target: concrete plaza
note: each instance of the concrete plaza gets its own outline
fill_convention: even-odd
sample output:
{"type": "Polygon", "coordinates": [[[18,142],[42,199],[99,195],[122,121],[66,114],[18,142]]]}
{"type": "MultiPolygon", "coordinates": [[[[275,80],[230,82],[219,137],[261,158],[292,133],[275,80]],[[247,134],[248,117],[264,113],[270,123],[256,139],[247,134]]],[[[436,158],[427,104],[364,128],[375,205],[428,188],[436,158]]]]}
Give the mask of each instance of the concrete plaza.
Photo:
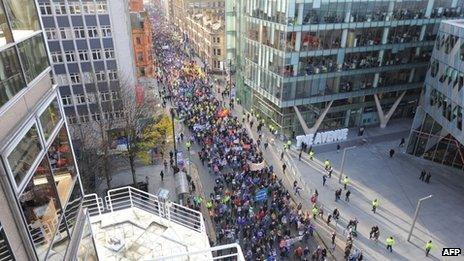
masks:
{"type": "Polygon", "coordinates": [[[358,221],[358,236],[354,242],[355,248],[362,249],[366,258],[370,260],[421,260],[425,259],[424,246],[428,240],[432,240],[434,245],[429,258],[442,260],[441,251],[443,247],[464,247],[464,210],[462,200],[464,196],[464,175],[461,171],[427,161],[404,153],[404,148],[398,148],[400,137],[396,138],[390,135],[385,137],[385,142],[378,139],[373,142],[358,146],[347,151],[344,172],[352,182],[347,188],[351,191],[350,202],[345,201],[345,189],[340,200],[335,203],[335,190],[343,187],[338,180],[343,148],[349,145],[355,145],[349,142],[343,144],[340,152],[335,151],[336,145],[331,144],[332,150],[325,148],[320,153],[315,146],[316,158],[313,162],[304,153],[300,162],[298,159],[298,154],[295,150],[288,152],[288,162],[297,179],[310,190],[318,189],[319,195],[319,202],[323,204],[326,213],[332,212],[334,208],[338,208],[341,213],[342,222],[336,227],[332,224],[330,228],[326,226],[326,233],[330,233],[335,229],[340,237],[349,219],[357,217],[358,221]],[[407,239],[418,199],[430,195],[434,197],[423,202],[410,243],[407,239]],[[329,159],[335,170],[332,178],[327,180],[326,186],[322,187],[322,177],[325,172],[322,163],[325,159],[329,159]],[[370,228],[374,225],[378,225],[380,229],[380,238],[378,244],[369,239],[370,228]],[[419,176],[422,169],[432,174],[431,183],[427,184],[419,180],[419,176]],[[393,236],[396,241],[392,253],[387,252],[385,242],[387,236],[393,236]],[[380,207],[375,215],[371,210],[371,201],[376,198],[380,200],[380,207]],[[389,152],[393,147],[397,153],[390,159],[389,152]]]}

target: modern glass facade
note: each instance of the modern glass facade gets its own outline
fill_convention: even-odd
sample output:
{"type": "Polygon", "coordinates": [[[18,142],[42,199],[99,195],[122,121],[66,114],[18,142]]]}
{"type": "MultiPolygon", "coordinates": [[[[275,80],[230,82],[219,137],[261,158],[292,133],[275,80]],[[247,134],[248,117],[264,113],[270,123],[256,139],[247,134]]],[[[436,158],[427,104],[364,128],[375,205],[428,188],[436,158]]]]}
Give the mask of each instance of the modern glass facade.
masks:
{"type": "Polygon", "coordinates": [[[464,83],[464,20],[455,20],[453,21],[445,21],[441,23],[431,59],[425,82],[425,89],[423,93],[423,102],[419,108],[412,128],[407,152],[411,154],[431,160],[440,163],[462,169],[464,168],[464,146],[463,117],[464,95],[463,91],[464,83]]]}
{"type": "Polygon", "coordinates": [[[0,217],[0,260],[64,260],[75,227],[77,214],[81,211],[83,195],[82,187],[64,115],[64,110],[58,93],[51,81],[49,58],[35,2],[31,0],[1,0],[0,5],[0,167],[0,196],[2,204],[0,217]],[[13,238],[16,240],[8,242],[7,238],[13,238]]]}
{"type": "Polygon", "coordinates": [[[237,20],[237,59],[239,63],[237,84],[238,96],[248,109],[252,109],[288,134],[294,131],[301,133],[302,129],[296,115],[294,105],[300,111],[308,126],[312,126],[318,117],[330,101],[334,101],[320,128],[329,129],[375,124],[379,122],[374,96],[378,95],[383,111],[388,110],[401,95],[406,92],[392,118],[412,117],[426,73],[428,64],[440,20],[462,16],[462,1],[440,1],[436,0],[412,1],[375,1],[367,0],[354,2],[345,0],[333,1],[324,0],[290,1],[242,1],[236,2],[237,20]],[[251,93],[252,100],[246,96],[251,93]]]}

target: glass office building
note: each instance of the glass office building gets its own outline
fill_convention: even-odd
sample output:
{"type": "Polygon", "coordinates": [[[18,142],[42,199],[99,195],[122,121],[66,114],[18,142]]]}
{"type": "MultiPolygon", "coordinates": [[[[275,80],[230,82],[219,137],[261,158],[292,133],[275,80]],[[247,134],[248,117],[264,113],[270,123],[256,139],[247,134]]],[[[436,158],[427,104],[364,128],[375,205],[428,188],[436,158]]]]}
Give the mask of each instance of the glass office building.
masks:
{"type": "Polygon", "coordinates": [[[454,20],[441,22],[435,44],[425,82],[425,88],[423,94],[421,106],[418,108],[411,131],[407,152],[413,155],[464,170],[464,134],[463,130],[464,82],[464,20],[454,20]]]}
{"type": "Polygon", "coordinates": [[[64,115],[64,110],[55,85],[51,83],[49,58],[35,0],[1,0],[0,6],[0,186],[0,260],[64,260],[70,240],[74,237],[81,235],[82,229],[75,228],[76,219],[86,217],[81,207],[83,192],[64,115]]]}
{"type": "Polygon", "coordinates": [[[296,110],[300,112],[307,125],[311,127],[329,104],[331,106],[319,129],[333,129],[378,124],[377,99],[383,111],[388,111],[398,100],[398,105],[394,111],[392,118],[413,117],[440,21],[462,16],[462,1],[452,0],[394,1],[390,0],[380,1],[365,0],[355,1],[301,0],[247,1],[236,1],[236,6],[232,9],[236,16],[236,60],[238,64],[237,85],[237,97],[245,107],[258,113],[285,133],[302,133],[301,125],[296,115],[296,110]]]}

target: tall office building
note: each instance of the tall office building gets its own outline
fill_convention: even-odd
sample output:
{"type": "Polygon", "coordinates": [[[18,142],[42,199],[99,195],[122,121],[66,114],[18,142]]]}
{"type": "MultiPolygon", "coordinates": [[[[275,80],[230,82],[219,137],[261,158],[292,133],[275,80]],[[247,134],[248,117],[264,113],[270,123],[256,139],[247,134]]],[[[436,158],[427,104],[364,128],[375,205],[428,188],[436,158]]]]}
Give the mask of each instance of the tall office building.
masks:
{"type": "Polygon", "coordinates": [[[409,141],[407,152],[413,155],[464,170],[464,134],[463,129],[464,85],[464,20],[455,20],[453,21],[443,21],[440,26],[431,59],[430,68],[427,73],[421,104],[418,108],[413,124],[409,141]]]}
{"type": "Polygon", "coordinates": [[[67,246],[73,237],[79,237],[83,231],[76,228],[76,221],[85,216],[80,208],[83,196],[82,188],[69,134],[65,121],[64,112],[56,85],[52,84],[50,76],[51,69],[43,31],[34,0],[1,0],[0,5],[0,162],[0,244],[0,260],[63,260],[67,246]]]}
{"type": "Polygon", "coordinates": [[[136,78],[135,63],[131,41],[131,25],[128,1],[86,0],[38,0],[40,10],[40,14],[46,35],[53,66],[54,78],[59,88],[66,115],[70,124],[82,123],[111,117],[118,118],[121,114],[122,104],[120,98],[120,85],[125,87],[135,85],[136,78]]]}
{"type": "Polygon", "coordinates": [[[236,7],[228,10],[236,14],[236,50],[238,67],[237,82],[237,96],[243,105],[264,117],[268,122],[288,135],[294,131],[298,134],[320,130],[378,124],[385,128],[390,118],[412,117],[422,87],[439,22],[443,19],[462,16],[462,0],[383,1],[362,0],[358,1],[297,0],[254,1],[236,1],[236,7]]]}

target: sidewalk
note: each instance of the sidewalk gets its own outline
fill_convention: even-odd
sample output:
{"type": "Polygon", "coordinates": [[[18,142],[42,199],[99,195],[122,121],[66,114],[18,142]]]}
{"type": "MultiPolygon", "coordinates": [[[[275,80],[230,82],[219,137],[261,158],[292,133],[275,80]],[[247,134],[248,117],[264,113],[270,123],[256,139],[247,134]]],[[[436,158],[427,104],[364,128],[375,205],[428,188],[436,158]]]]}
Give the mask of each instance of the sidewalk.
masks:
{"type": "Polygon", "coordinates": [[[301,161],[298,160],[298,152],[292,151],[289,159],[295,168],[297,173],[308,186],[318,189],[320,199],[328,209],[339,208],[345,227],[348,220],[355,217],[359,220],[358,231],[358,238],[353,242],[356,248],[363,249],[366,258],[374,260],[423,260],[425,256],[424,245],[429,240],[433,240],[434,246],[431,252],[430,259],[442,259],[441,254],[442,247],[463,247],[464,237],[464,210],[461,205],[464,197],[464,177],[460,171],[417,158],[404,153],[398,148],[399,140],[387,140],[372,144],[363,145],[348,151],[345,162],[344,174],[350,178],[351,182],[348,189],[352,192],[349,203],[344,201],[345,190],[342,194],[342,200],[335,203],[334,198],[334,191],[342,186],[338,181],[338,172],[340,168],[343,146],[339,154],[335,151],[320,153],[316,148],[316,158],[319,160],[311,161],[305,153],[301,161]],[[418,199],[430,195],[434,197],[423,202],[411,241],[407,243],[407,238],[418,199]],[[326,159],[330,160],[335,170],[332,178],[327,180],[326,186],[322,188],[322,177],[324,173],[322,162],[326,159]],[[380,238],[377,244],[368,239],[370,229],[376,223],[380,229],[380,238]],[[423,168],[432,174],[431,184],[422,183],[418,178],[423,168]],[[385,239],[389,236],[393,236],[396,241],[393,254],[386,251],[385,239]],[[371,213],[371,201],[376,198],[380,200],[380,206],[376,214],[371,213]],[[397,152],[393,158],[389,158],[388,151],[393,147],[397,152]]]}

